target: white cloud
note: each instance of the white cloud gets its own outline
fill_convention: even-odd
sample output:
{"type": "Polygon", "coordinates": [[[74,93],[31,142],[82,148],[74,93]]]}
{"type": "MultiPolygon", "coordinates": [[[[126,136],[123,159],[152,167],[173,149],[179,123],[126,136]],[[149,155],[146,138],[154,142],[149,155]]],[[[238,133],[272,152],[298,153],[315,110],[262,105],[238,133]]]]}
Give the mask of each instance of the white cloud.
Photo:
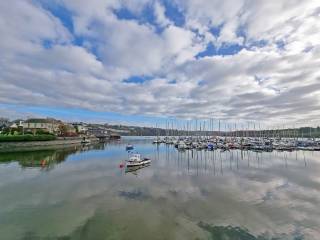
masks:
{"type": "Polygon", "coordinates": [[[64,43],[70,41],[71,36],[67,29],[64,28],[60,21],[49,12],[42,9],[38,6],[30,4],[28,1],[11,1],[10,3],[1,1],[0,5],[1,13],[0,31],[1,35],[1,39],[0,44],[2,53],[15,53],[19,46],[19,50],[30,51],[30,49],[33,45],[38,44],[45,40],[49,39],[57,43],[64,43]]]}
{"type": "Polygon", "coordinates": [[[160,2],[155,2],[154,5],[154,9],[156,20],[159,25],[163,27],[170,25],[174,24],[166,17],[165,13],[165,9],[160,2]]]}
{"type": "Polygon", "coordinates": [[[166,12],[165,6],[159,1],[122,1],[115,0],[105,2],[92,0],[89,5],[84,1],[59,1],[50,4],[61,4],[71,12],[74,29],[71,33],[55,15],[34,2],[26,1],[1,2],[0,29],[1,36],[0,49],[2,56],[0,60],[0,103],[7,103],[49,106],[68,106],[103,111],[110,111],[134,114],[196,118],[212,117],[213,112],[217,117],[239,120],[263,120],[275,123],[286,121],[290,122],[313,119],[319,114],[320,48],[318,41],[320,32],[319,5],[316,1],[288,1],[284,0],[275,2],[237,1],[175,1],[177,6],[185,15],[186,25],[178,27],[166,12]],[[246,48],[231,56],[212,56],[196,59],[196,55],[204,50],[210,41],[216,46],[238,44],[246,48]],[[138,20],[146,6],[153,9],[156,25],[138,20]],[[137,19],[120,19],[115,15],[114,9],[127,8],[137,19]],[[122,80],[139,75],[149,76],[151,79],[143,83],[126,83],[122,80]],[[212,27],[221,28],[219,36],[214,36],[210,31],[212,27]],[[74,43],[76,38],[82,38],[85,44],[78,46],[74,43]],[[48,48],[43,45],[44,41],[48,41],[48,48]]]}

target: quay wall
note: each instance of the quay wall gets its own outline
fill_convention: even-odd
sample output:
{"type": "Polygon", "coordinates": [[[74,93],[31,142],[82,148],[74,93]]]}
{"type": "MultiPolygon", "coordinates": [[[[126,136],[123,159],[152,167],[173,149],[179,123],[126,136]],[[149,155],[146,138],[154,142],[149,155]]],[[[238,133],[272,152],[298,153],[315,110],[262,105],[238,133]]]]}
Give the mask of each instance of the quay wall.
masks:
{"type": "MultiPolygon", "coordinates": [[[[45,150],[69,147],[73,145],[81,145],[82,137],[73,137],[69,138],[59,138],[55,140],[47,141],[42,141],[10,142],[0,142],[0,153],[3,152],[9,152],[24,151],[45,150]]],[[[99,139],[94,137],[86,137],[86,139],[88,139],[93,143],[99,142],[99,139]]]]}

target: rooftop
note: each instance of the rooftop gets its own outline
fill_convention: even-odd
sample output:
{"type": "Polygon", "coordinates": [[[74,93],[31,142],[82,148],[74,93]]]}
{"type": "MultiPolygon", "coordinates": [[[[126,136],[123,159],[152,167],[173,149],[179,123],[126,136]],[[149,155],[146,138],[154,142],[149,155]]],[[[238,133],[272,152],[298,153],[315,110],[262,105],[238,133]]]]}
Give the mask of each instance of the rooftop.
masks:
{"type": "Polygon", "coordinates": [[[60,123],[61,121],[51,118],[31,118],[25,121],[27,123],[60,123]]]}

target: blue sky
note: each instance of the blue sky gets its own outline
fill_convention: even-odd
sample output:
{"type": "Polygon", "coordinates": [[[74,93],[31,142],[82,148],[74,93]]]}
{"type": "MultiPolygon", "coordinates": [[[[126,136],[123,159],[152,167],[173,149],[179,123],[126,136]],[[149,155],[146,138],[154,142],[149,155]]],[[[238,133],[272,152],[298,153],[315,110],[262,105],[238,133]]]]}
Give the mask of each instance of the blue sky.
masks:
{"type": "Polygon", "coordinates": [[[154,125],[167,119],[179,119],[183,122],[187,119],[221,119],[233,122],[261,122],[272,125],[290,123],[316,122],[319,117],[320,87],[317,77],[320,73],[317,64],[319,60],[319,5],[314,1],[293,2],[288,0],[273,2],[252,2],[248,5],[248,0],[201,0],[197,1],[141,0],[85,1],[65,0],[49,1],[37,0],[31,1],[2,2],[0,20],[5,23],[1,28],[0,50],[2,54],[0,81],[0,103],[1,115],[10,117],[47,116],[73,121],[118,122],[129,124],[154,125]]]}
{"type": "Polygon", "coordinates": [[[16,105],[12,104],[0,104],[0,108],[5,108],[12,109],[23,114],[17,117],[50,117],[55,118],[62,119],[66,121],[76,121],[74,122],[82,121],[86,122],[107,123],[113,124],[134,125],[143,125],[154,126],[158,125],[165,126],[167,121],[170,119],[166,118],[134,115],[127,115],[118,113],[108,112],[100,112],[87,110],[79,108],[46,107],[48,106],[41,107],[37,106],[16,105]]]}
{"type": "MultiPolygon", "coordinates": [[[[191,128],[196,129],[194,128],[200,129],[200,122],[203,129],[203,125],[207,129],[212,126],[217,129],[219,125],[219,120],[217,119],[196,120],[190,119],[182,119],[163,117],[157,117],[133,115],[128,115],[110,112],[100,112],[81,109],[71,108],[40,107],[9,104],[0,104],[0,109],[3,108],[13,109],[22,114],[16,117],[46,117],[62,119],[62,120],[69,121],[79,122],[79,121],[100,123],[119,124],[123,125],[142,126],[156,127],[167,128],[175,128],[184,129],[191,128]]],[[[234,128],[234,123],[228,123],[224,122],[223,125],[221,122],[221,130],[225,129],[234,128]]],[[[247,127],[247,123],[246,125],[242,125],[243,127],[247,127]]],[[[249,124],[253,126],[253,122],[249,124]]]]}

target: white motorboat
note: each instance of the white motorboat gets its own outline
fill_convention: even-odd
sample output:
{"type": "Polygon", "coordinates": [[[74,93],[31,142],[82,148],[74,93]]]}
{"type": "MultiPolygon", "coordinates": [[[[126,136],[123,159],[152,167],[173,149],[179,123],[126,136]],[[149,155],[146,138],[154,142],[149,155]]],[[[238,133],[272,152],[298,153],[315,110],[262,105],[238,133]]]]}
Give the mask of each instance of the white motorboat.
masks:
{"type": "Polygon", "coordinates": [[[161,140],[157,138],[158,139],[153,140],[153,144],[160,144],[161,142],[161,140]]]}
{"type": "Polygon", "coordinates": [[[181,140],[178,144],[177,148],[181,150],[182,149],[187,149],[187,145],[182,141],[181,140]]]}
{"type": "Polygon", "coordinates": [[[126,162],[126,166],[129,167],[141,166],[144,165],[152,163],[150,162],[152,161],[148,158],[144,158],[142,159],[140,154],[132,154],[130,158],[126,162]]]}

